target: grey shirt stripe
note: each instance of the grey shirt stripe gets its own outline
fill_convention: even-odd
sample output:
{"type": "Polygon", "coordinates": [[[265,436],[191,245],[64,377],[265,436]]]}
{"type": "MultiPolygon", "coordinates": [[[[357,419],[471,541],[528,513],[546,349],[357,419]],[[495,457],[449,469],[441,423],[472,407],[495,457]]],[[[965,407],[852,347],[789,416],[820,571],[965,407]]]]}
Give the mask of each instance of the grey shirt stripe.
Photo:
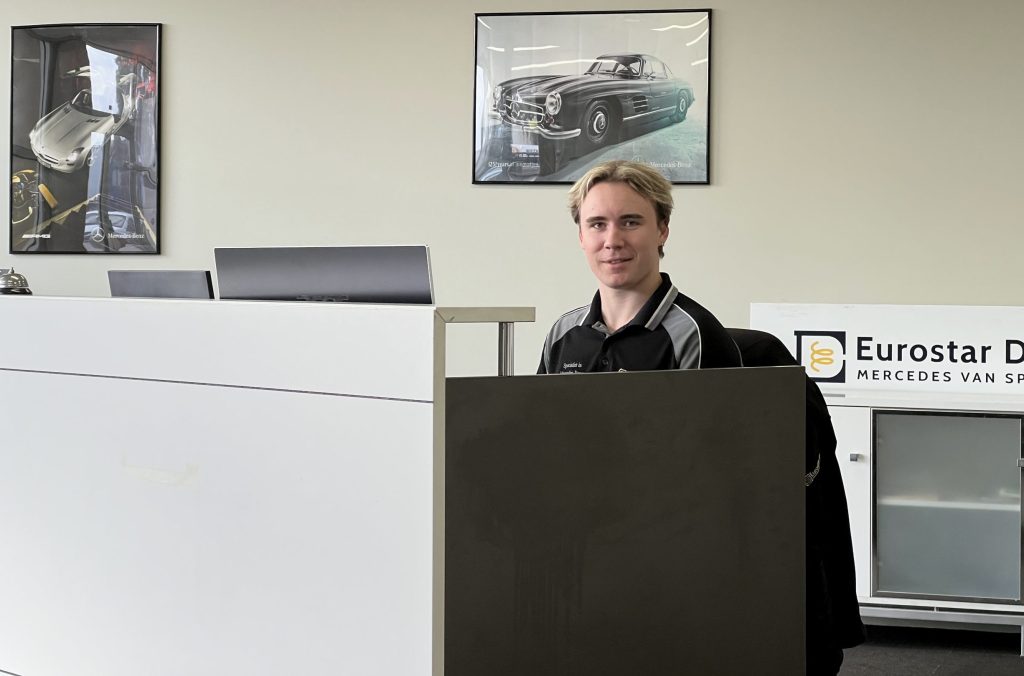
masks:
{"type": "Polygon", "coordinates": [[[697,323],[690,314],[673,304],[669,309],[661,325],[668,333],[672,341],[675,355],[675,366],[679,369],[700,368],[702,351],[700,331],[697,323]]]}
{"type": "Polygon", "coordinates": [[[590,306],[582,306],[566,313],[557,320],[549,331],[544,343],[543,354],[543,363],[546,369],[551,360],[551,354],[552,346],[562,338],[568,331],[581,324],[589,312],[590,306]]]}
{"type": "Polygon", "coordinates": [[[677,288],[673,285],[668,290],[658,307],[654,312],[648,322],[646,323],[645,328],[652,330],[658,326],[664,319],[672,305],[678,294],[677,288]]]}

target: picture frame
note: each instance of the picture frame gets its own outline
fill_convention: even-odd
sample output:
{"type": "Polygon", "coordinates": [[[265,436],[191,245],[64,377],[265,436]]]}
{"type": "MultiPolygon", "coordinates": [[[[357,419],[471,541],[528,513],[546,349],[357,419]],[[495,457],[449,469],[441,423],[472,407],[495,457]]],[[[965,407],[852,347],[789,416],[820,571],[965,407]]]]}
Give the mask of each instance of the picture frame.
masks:
{"type": "Polygon", "coordinates": [[[510,13],[479,13],[475,15],[475,46],[473,183],[572,183],[596,163],[616,159],[639,161],[656,167],[674,184],[709,184],[709,166],[711,9],[680,9],[578,12],[510,13]]]}
{"type": "Polygon", "coordinates": [[[15,254],[159,254],[159,142],[160,138],[159,69],[162,24],[85,24],[19,25],[11,28],[10,200],[9,252],[15,254]]]}

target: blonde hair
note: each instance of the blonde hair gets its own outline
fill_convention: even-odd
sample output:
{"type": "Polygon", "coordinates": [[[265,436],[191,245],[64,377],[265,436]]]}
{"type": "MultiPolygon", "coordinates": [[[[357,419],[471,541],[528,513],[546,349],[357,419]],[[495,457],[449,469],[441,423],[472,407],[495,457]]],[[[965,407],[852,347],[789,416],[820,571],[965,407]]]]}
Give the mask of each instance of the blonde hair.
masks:
{"type": "MultiPolygon", "coordinates": [[[[626,184],[654,206],[659,226],[669,221],[674,204],[671,192],[672,185],[662,174],[649,165],[623,160],[614,160],[597,165],[586,172],[573,186],[569,192],[569,209],[574,222],[579,226],[581,206],[591,188],[599,183],[606,182],[617,182],[626,184]]],[[[659,246],[659,256],[664,257],[663,247],[659,246]]]]}

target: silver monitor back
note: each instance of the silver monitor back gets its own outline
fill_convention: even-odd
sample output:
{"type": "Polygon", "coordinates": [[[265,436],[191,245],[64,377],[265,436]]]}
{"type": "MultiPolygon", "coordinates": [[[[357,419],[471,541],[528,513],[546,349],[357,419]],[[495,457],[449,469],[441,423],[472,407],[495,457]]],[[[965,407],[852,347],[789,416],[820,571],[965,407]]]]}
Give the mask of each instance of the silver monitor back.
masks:
{"type": "Polygon", "coordinates": [[[199,299],[214,299],[212,280],[210,271],[204,270],[110,270],[108,274],[111,296],[116,297],[199,299]]]}
{"type": "Polygon", "coordinates": [[[214,248],[220,299],[226,299],[418,304],[433,304],[433,297],[428,248],[424,246],[314,246],[296,247],[214,248]]]}

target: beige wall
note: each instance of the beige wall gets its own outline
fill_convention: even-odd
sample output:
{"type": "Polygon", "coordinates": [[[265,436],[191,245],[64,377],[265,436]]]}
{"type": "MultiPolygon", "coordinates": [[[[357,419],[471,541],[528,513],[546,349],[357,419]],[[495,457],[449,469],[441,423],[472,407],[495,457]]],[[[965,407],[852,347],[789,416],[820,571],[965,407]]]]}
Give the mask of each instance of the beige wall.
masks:
{"type": "MultiPolygon", "coordinates": [[[[551,10],[549,2],[302,2],[282,3],[96,0],[90,3],[53,0],[47,3],[3,3],[9,24],[141,21],[164,23],[162,71],[162,251],[159,257],[14,256],[0,252],[0,266],[17,265],[40,294],[107,296],[105,272],[110,267],[213,268],[212,248],[223,245],[426,243],[431,246],[438,303],[449,305],[536,305],[539,322],[517,332],[517,370],[533,370],[546,327],[563,311],[587,302],[594,287],[565,210],[563,186],[473,186],[471,176],[474,12],[551,10]]],[[[679,186],[665,266],[682,289],[715,312],[726,325],[745,326],[750,301],[1024,305],[1024,237],[1021,227],[1024,86],[1024,3],[1017,0],[951,1],[723,0],[713,4],[711,186],[679,186]]],[[[450,373],[493,372],[494,329],[455,328],[450,373]]],[[[623,9],[622,2],[569,0],[558,9],[623,9]]],[[[0,31],[0,54],[10,55],[9,31],[0,31]]],[[[9,68],[0,68],[0,91],[9,92],[9,68]]],[[[7,191],[0,195],[0,213],[9,213],[7,191]]],[[[642,5],[652,9],[679,6],[670,2],[642,5]]],[[[0,147],[6,157],[9,140],[4,130],[0,147]]],[[[0,110],[6,131],[9,106],[0,110]]]]}

